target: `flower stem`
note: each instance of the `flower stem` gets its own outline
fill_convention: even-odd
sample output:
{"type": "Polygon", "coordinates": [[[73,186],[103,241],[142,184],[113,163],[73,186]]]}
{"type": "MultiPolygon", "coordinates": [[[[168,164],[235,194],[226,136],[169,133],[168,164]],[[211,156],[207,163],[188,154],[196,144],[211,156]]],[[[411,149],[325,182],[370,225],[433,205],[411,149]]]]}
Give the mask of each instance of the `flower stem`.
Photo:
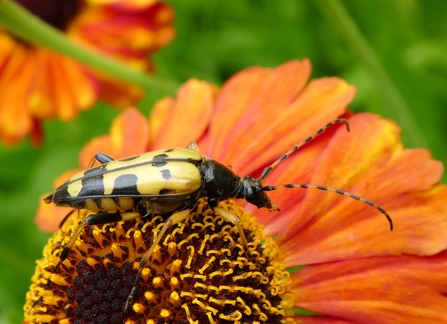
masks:
{"type": "Polygon", "coordinates": [[[393,82],[384,69],[374,51],[368,43],[353,20],[343,6],[339,0],[316,0],[317,3],[322,11],[333,23],[336,28],[340,31],[342,36],[359,59],[368,70],[383,95],[388,102],[390,108],[394,113],[399,124],[407,131],[405,134],[410,142],[409,145],[419,147],[428,147],[428,143],[423,133],[419,127],[406,103],[393,82]]]}
{"type": "Polygon", "coordinates": [[[80,47],[70,41],[63,33],[44,22],[23,8],[18,4],[10,0],[0,0],[0,25],[4,26],[7,30],[23,39],[35,44],[41,45],[63,54],[71,57],[79,61],[109,74],[119,79],[142,86],[145,90],[157,92],[163,95],[168,94],[174,94],[178,87],[177,83],[163,78],[159,76],[145,74],[132,69],[128,67],[121,62],[104,54],[96,52],[92,50],[80,47]]]}

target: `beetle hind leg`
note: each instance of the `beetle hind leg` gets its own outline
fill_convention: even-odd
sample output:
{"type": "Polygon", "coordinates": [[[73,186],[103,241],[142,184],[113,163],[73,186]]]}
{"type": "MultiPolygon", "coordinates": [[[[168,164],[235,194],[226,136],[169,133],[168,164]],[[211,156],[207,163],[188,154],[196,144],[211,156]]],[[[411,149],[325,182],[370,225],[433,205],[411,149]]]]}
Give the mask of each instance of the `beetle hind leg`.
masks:
{"type": "Polygon", "coordinates": [[[104,153],[100,152],[99,152],[95,154],[95,155],[91,160],[88,165],[87,169],[88,169],[92,168],[95,162],[97,161],[101,163],[102,164],[114,161],[114,158],[104,153]]]}

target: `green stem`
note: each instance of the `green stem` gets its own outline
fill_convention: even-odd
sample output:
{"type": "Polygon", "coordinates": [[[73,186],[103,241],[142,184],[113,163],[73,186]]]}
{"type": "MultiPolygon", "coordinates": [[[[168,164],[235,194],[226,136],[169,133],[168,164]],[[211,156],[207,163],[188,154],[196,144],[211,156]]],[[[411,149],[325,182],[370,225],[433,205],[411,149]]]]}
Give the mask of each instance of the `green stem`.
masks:
{"type": "Polygon", "coordinates": [[[423,133],[419,127],[406,103],[389,76],[384,69],[374,51],[363,36],[353,20],[343,6],[339,0],[316,0],[321,10],[333,23],[336,28],[341,32],[342,36],[359,59],[366,67],[387,101],[397,120],[404,130],[408,130],[405,134],[410,141],[409,145],[419,147],[428,147],[428,143],[423,133]]]}
{"type": "Polygon", "coordinates": [[[71,42],[63,33],[44,22],[11,0],[0,0],[0,24],[12,33],[29,42],[44,46],[53,50],[71,57],[81,62],[98,69],[119,79],[142,86],[146,90],[159,93],[163,95],[168,94],[175,94],[179,84],[155,75],[148,75],[129,68],[121,62],[103,54],[87,49],[78,46],[71,42]]]}

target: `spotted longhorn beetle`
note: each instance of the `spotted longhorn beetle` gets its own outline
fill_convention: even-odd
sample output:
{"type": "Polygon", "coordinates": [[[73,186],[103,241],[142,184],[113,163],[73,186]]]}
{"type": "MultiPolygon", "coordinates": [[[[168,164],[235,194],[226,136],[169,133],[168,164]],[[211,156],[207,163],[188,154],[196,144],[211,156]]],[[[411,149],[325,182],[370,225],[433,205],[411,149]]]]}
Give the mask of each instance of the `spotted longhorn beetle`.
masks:
{"type": "Polygon", "coordinates": [[[65,206],[77,209],[85,209],[96,213],[85,218],[75,231],[61,252],[59,261],[52,271],[56,273],[61,264],[68,256],[71,248],[85,226],[90,225],[99,225],[174,212],[168,219],[141,260],[139,270],[123,310],[128,310],[134,299],[141,273],[152,253],[169,227],[184,220],[190,215],[190,211],[201,197],[207,197],[209,206],[226,220],[237,226],[244,249],[248,253],[248,244],[238,217],[218,206],[218,202],[232,198],[241,198],[259,208],[267,208],[271,211],[279,211],[278,207],[271,201],[266,192],[286,188],[308,188],[334,192],[363,202],[377,209],[386,217],[393,231],[393,222],[388,213],[381,207],[373,202],[342,190],[319,185],[305,184],[285,184],[273,186],[264,186],[261,182],[266,179],[275,167],[297,150],[335,124],[344,122],[349,132],[349,122],[342,118],[328,123],[283,154],[272,164],[264,169],[258,179],[248,176],[243,178],[237,175],[228,167],[201,154],[195,142],[191,142],[187,148],[178,148],[158,150],[131,157],[116,160],[103,153],[97,153],[86,170],[73,176],[43,200],[47,203],[53,203],[58,206],[65,206]],[[94,167],[95,160],[102,164],[94,167]]]}

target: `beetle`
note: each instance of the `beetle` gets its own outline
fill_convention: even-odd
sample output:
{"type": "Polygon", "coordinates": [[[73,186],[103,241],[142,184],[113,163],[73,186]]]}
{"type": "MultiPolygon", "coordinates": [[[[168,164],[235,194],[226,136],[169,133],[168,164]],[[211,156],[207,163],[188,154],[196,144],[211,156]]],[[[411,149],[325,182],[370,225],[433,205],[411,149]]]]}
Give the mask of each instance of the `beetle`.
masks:
{"type": "Polygon", "coordinates": [[[264,169],[259,178],[248,176],[243,178],[237,175],[228,167],[201,154],[195,142],[191,142],[187,148],[175,148],[154,151],[135,156],[117,160],[103,153],[97,153],[86,170],[73,176],[44,199],[45,203],[53,203],[58,206],[65,206],[77,209],[86,209],[96,213],[85,218],[74,232],[69,241],[63,248],[53,273],[57,272],[61,264],[68,256],[70,249],[85,226],[98,225],[174,212],[167,220],[140,262],[140,267],[124,308],[126,312],[132,303],[142,271],[153,251],[169,227],[186,219],[199,199],[207,196],[209,207],[225,219],[238,227],[241,241],[246,253],[250,256],[247,241],[238,217],[218,206],[219,202],[230,198],[243,199],[259,208],[266,208],[272,211],[280,211],[268,196],[266,192],[286,188],[308,188],[334,192],[363,202],[377,209],[386,217],[393,231],[393,221],[385,209],[371,201],[342,190],[319,185],[305,184],[285,184],[265,187],[262,183],[281,162],[334,124],[344,123],[349,131],[349,122],[342,117],[328,123],[283,154],[273,163],[264,169]],[[101,164],[94,167],[96,161],[101,164]]]}

